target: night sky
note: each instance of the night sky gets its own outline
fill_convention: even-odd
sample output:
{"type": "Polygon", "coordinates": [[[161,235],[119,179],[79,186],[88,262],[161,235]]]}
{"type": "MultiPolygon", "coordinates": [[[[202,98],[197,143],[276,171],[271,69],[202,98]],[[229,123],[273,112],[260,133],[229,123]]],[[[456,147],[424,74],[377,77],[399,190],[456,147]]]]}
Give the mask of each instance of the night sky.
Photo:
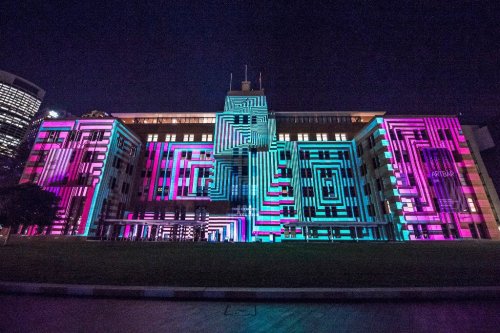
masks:
{"type": "Polygon", "coordinates": [[[244,76],[244,64],[249,65],[249,76],[256,88],[258,75],[262,71],[263,83],[271,110],[383,110],[393,114],[464,114],[465,121],[478,120],[500,113],[500,12],[494,1],[490,6],[485,2],[455,4],[451,1],[427,1],[363,5],[356,1],[345,1],[340,4],[331,4],[327,1],[294,2],[264,1],[215,1],[216,5],[210,5],[211,1],[184,1],[174,2],[130,1],[126,4],[90,1],[3,1],[0,5],[0,68],[21,76],[39,85],[47,91],[44,106],[62,108],[76,114],[95,109],[113,112],[221,111],[229,83],[230,71],[234,74],[233,88],[238,88],[244,76]]]}

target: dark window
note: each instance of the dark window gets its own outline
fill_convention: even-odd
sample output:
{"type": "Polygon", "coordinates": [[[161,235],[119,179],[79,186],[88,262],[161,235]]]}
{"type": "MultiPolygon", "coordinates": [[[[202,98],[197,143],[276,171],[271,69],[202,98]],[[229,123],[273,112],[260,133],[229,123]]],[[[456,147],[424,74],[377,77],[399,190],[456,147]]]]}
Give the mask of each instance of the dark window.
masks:
{"type": "Polygon", "coordinates": [[[416,186],[416,180],[414,175],[412,174],[407,174],[408,180],[409,185],[412,186],[416,186]]]}
{"type": "Polygon", "coordinates": [[[114,189],[116,185],[116,178],[114,177],[113,176],[110,180],[110,189],[114,189]]]}
{"type": "Polygon", "coordinates": [[[350,189],[350,196],[352,197],[356,197],[356,190],[354,186],[351,186],[350,189]]]}
{"type": "Polygon", "coordinates": [[[445,129],[445,133],[446,137],[448,140],[452,140],[453,139],[452,134],[450,130],[451,129],[445,129]]]}
{"type": "Polygon", "coordinates": [[[240,123],[240,119],[239,115],[235,115],[234,118],[234,124],[239,124],[240,123]]]}
{"type": "Polygon", "coordinates": [[[90,132],[90,141],[102,141],[104,136],[104,130],[95,130],[90,132]]]}
{"type": "Polygon", "coordinates": [[[351,206],[347,206],[346,209],[346,213],[348,217],[352,217],[353,215],[352,211],[352,207],[351,206]]]}
{"type": "Polygon", "coordinates": [[[360,212],[359,207],[355,206],[354,205],[353,210],[354,217],[360,217],[360,212]]]}
{"type": "Polygon", "coordinates": [[[81,132],[76,130],[73,130],[69,132],[68,139],[70,141],[79,141],[81,137],[81,132]]]}
{"type": "Polygon", "coordinates": [[[368,206],[368,210],[369,216],[373,217],[374,215],[375,217],[375,209],[373,204],[369,204],[368,206]]]}
{"type": "Polygon", "coordinates": [[[310,158],[310,152],[308,151],[300,150],[299,154],[300,158],[300,159],[305,160],[309,160],[310,158]]]}
{"type": "Polygon", "coordinates": [[[316,215],[315,207],[313,206],[305,206],[304,209],[304,216],[307,217],[315,217],[316,215]]]}
{"type": "Polygon", "coordinates": [[[443,130],[441,129],[436,130],[438,131],[438,135],[440,140],[445,140],[444,133],[443,135],[443,130]]]}
{"type": "Polygon", "coordinates": [[[395,152],[394,150],[394,154],[396,162],[399,162],[397,163],[401,162],[401,155],[400,151],[396,150],[395,152]]]}
{"type": "Polygon", "coordinates": [[[378,191],[382,191],[384,187],[383,185],[383,181],[382,178],[377,178],[377,189],[378,191]]]}
{"type": "Polygon", "coordinates": [[[303,187],[303,196],[306,197],[314,197],[314,192],[312,187],[308,186],[307,187],[303,187]]]}
{"type": "Polygon", "coordinates": [[[243,118],[243,124],[248,124],[248,115],[244,115],[243,118]]]}
{"type": "Polygon", "coordinates": [[[405,163],[409,163],[410,161],[409,155],[405,150],[403,153],[403,159],[405,163]]]}
{"type": "Polygon", "coordinates": [[[357,147],[357,151],[358,157],[360,157],[364,154],[363,147],[362,143],[360,143],[357,147]]]}
{"type": "Polygon", "coordinates": [[[347,173],[347,177],[349,178],[353,178],[353,173],[352,168],[348,168],[346,169],[347,173]]]}
{"type": "Polygon", "coordinates": [[[311,168],[301,168],[301,177],[304,178],[312,178],[312,173],[311,168]]]}
{"type": "Polygon", "coordinates": [[[364,189],[365,195],[370,195],[371,193],[371,188],[369,184],[367,182],[364,186],[364,189]]]}

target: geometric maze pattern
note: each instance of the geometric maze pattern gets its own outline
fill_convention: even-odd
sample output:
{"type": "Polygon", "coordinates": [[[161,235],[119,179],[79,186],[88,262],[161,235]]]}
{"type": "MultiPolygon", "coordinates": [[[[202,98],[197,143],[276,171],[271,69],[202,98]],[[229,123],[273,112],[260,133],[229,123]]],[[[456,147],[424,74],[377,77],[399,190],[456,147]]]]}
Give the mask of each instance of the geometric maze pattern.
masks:
{"type": "Polygon", "coordinates": [[[391,162],[402,207],[401,213],[409,239],[437,239],[468,238],[479,235],[483,238],[489,238],[488,229],[494,230],[494,226],[485,226],[494,220],[493,214],[469,148],[456,117],[427,117],[425,118],[384,118],[380,128],[384,130],[391,157],[391,162]]]}
{"type": "Polygon", "coordinates": [[[205,143],[149,142],[146,144],[145,159],[145,168],[142,172],[141,185],[140,190],[141,194],[140,201],[194,200],[208,200],[208,190],[213,170],[213,143],[205,143]]]}
{"type": "Polygon", "coordinates": [[[400,240],[474,238],[498,238],[494,214],[457,117],[375,117],[347,141],[278,141],[275,116],[269,115],[265,96],[260,92],[230,93],[225,102],[224,111],[216,114],[214,142],[147,142],[140,152],[140,140],[122,123],[114,119],[51,120],[43,123],[24,172],[21,182],[35,182],[61,197],[61,219],[54,224],[50,233],[61,234],[95,235],[102,219],[107,219],[105,234],[125,238],[145,238],[186,237],[190,239],[249,241],[281,241],[286,238],[298,240],[365,239],[389,239],[400,240]],[[130,204],[133,197],[139,204],[135,207],[130,204]]]}

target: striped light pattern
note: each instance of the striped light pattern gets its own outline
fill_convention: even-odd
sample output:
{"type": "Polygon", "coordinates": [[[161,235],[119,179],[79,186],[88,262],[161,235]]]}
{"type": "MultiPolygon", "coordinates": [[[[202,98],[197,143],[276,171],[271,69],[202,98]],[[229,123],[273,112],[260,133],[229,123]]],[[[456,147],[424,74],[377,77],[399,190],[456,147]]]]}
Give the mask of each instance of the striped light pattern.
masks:
{"type": "MultiPolygon", "coordinates": [[[[76,120],[44,121],[40,129],[20,182],[35,182],[43,188],[56,194],[60,199],[59,217],[47,231],[48,234],[95,235],[100,219],[110,215],[115,216],[122,214],[124,208],[129,202],[132,183],[132,171],[136,164],[140,146],[140,140],[122,124],[114,119],[82,119],[76,120]]],[[[31,228],[22,232],[31,234],[36,231],[31,228]]]]}
{"type": "Polygon", "coordinates": [[[386,197],[392,204],[395,219],[399,222],[399,227],[405,238],[414,239],[446,239],[478,237],[482,238],[499,237],[492,210],[471,153],[456,117],[433,117],[393,118],[387,117],[374,120],[370,126],[374,126],[371,132],[375,144],[373,148],[382,165],[375,169],[372,162],[366,161],[370,164],[368,177],[375,178],[374,173],[384,174],[385,180],[389,179],[386,197]]]}
{"type": "Polygon", "coordinates": [[[142,201],[190,200],[208,200],[208,190],[211,179],[213,164],[213,159],[212,155],[213,147],[213,143],[148,142],[146,145],[145,156],[145,168],[141,176],[140,197],[142,201]]]}

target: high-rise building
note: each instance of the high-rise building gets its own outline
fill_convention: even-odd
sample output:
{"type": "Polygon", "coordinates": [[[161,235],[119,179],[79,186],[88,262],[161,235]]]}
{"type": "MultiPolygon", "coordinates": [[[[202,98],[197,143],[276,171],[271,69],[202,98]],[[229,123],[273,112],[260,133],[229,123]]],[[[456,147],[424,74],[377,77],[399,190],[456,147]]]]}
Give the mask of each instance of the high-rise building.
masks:
{"type": "Polygon", "coordinates": [[[16,155],[17,149],[21,143],[34,116],[37,112],[45,94],[44,90],[30,82],[13,74],[4,71],[0,71],[0,155],[11,156],[16,155]]]}
{"type": "Polygon", "coordinates": [[[118,239],[237,241],[265,241],[408,240],[447,240],[469,238],[500,238],[493,205],[489,199],[489,189],[483,183],[472,151],[457,118],[452,116],[389,116],[382,112],[269,112],[264,90],[250,90],[250,83],[245,81],[241,91],[229,91],[222,113],[117,113],[106,119],[47,120],[42,124],[22,181],[33,181],[63,197],[61,211],[67,218],[56,222],[48,232],[54,234],[70,234],[118,239]],[[136,154],[125,153],[113,147],[134,145],[136,154]],[[78,126],[83,126],[88,134],[78,137],[78,126]],[[94,144],[103,149],[96,155],[90,148],[94,144]],[[113,128],[120,129],[122,135],[113,137],[113,128]],[[103,130],[108,134],[94,134],[103,130]]]}

